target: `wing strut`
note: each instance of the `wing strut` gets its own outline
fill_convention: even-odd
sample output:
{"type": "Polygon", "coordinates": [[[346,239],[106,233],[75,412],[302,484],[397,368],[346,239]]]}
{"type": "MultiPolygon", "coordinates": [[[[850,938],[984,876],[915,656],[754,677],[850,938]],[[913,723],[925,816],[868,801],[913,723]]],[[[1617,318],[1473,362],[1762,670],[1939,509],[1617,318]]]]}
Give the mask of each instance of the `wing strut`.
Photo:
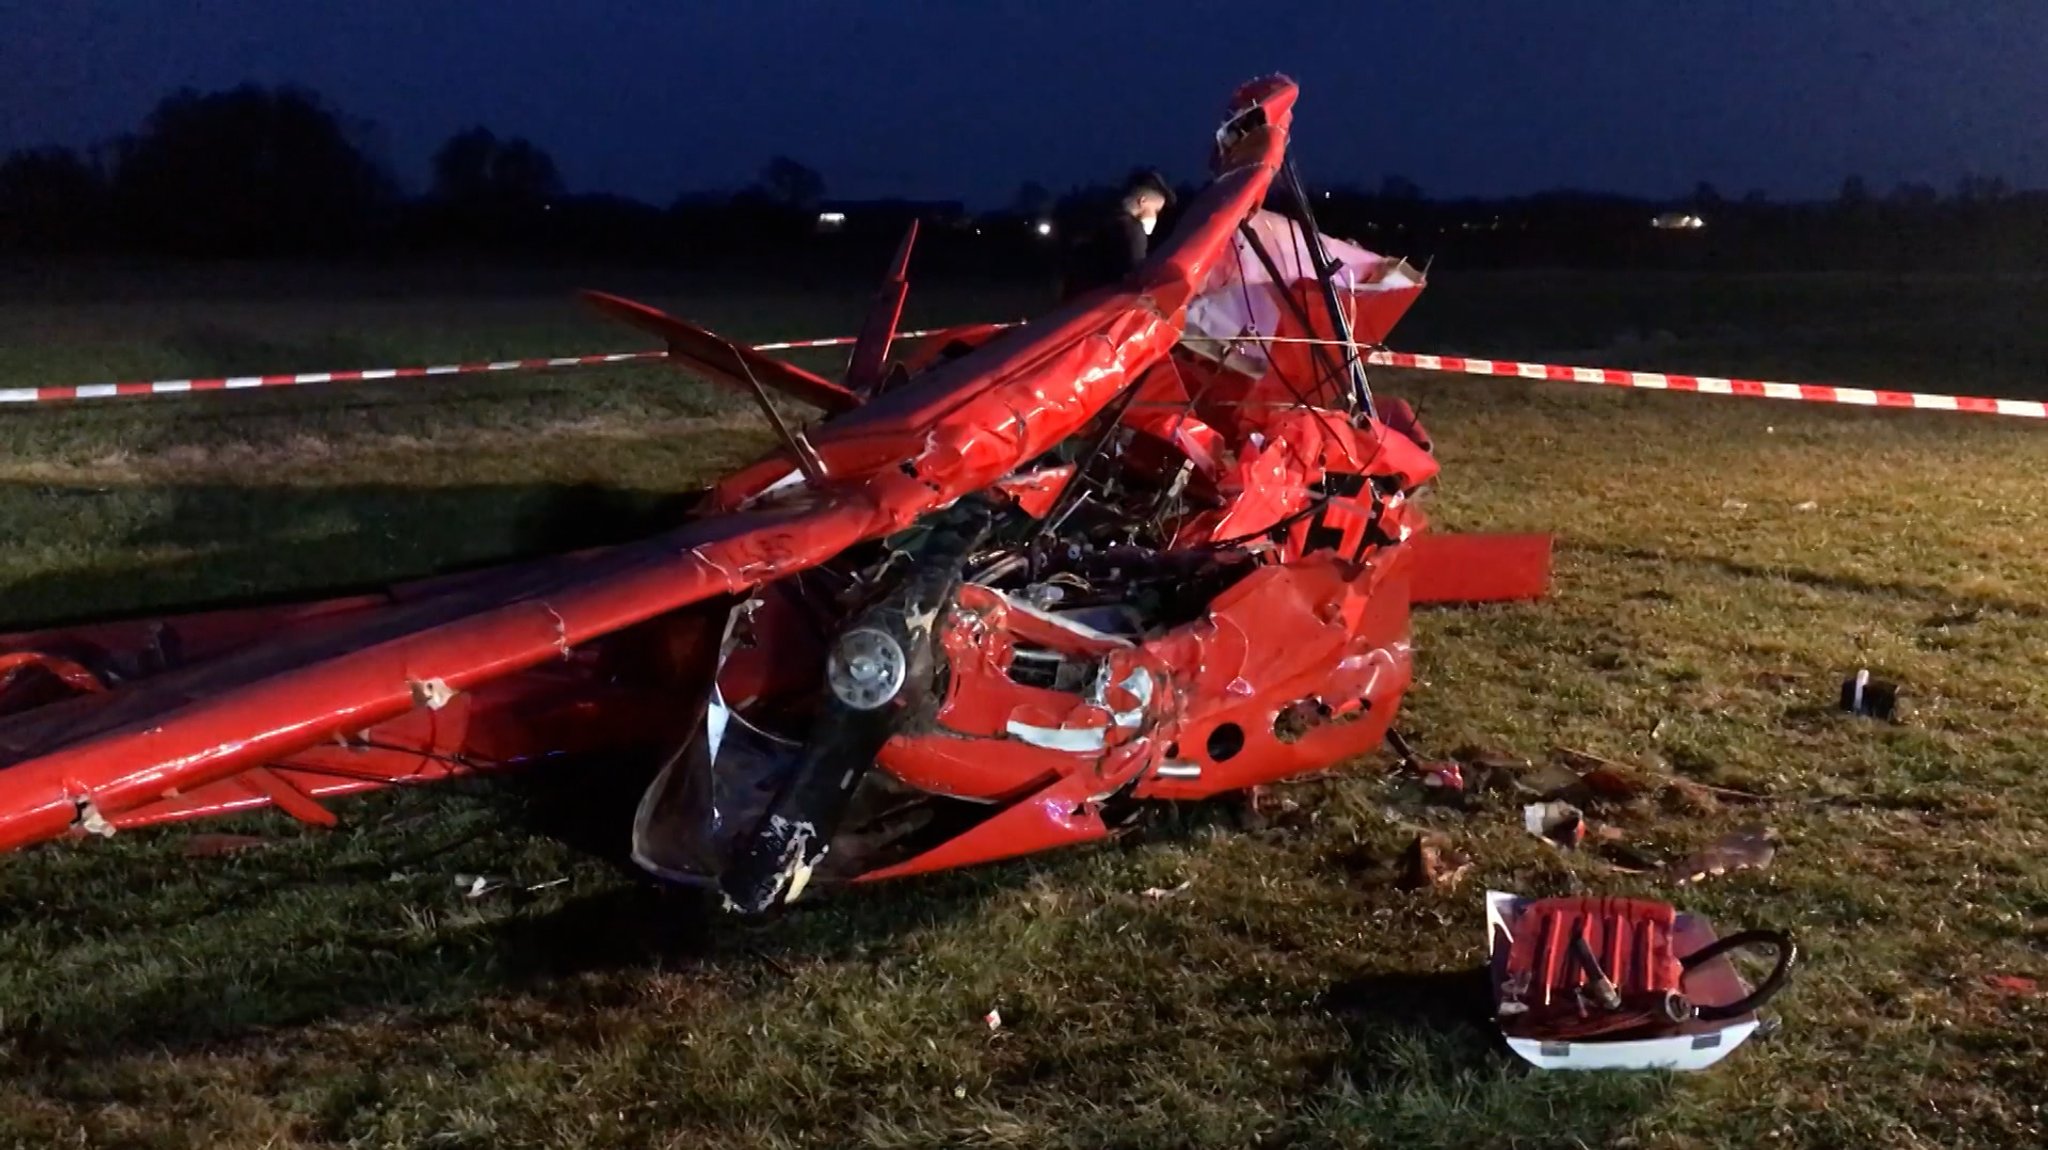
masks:
{"type": "Polygon", "coordinates": [[[1363,361],[1352,331],[1350,320],[1335,287],[1334,276],[1337,266],[1325,247],[1314,214],[1292,158],[1288,156],[1282,162],[1281,171],[1301,215],[1309,254],[1335,331],[1344,348],[1345,367],[1361,415],[1374,416],[1374,407],[1363,361]]]}
{"type": "Polygon", "coordinates": [[[809,483],[815,487],[825,478],[825,470],[822,462],[809,442],[801,433],[791,428],[776,409],[770,398],[744,358],[737,361],[742,370],[760,409],[789,450],[809,483]]]}

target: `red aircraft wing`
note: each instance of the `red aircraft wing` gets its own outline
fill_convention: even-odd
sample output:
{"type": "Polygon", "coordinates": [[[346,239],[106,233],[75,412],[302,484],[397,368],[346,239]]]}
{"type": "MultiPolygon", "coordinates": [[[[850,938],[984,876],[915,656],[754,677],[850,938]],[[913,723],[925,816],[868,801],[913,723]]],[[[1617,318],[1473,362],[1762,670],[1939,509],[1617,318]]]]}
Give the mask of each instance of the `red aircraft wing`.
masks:
{"type": "Polygon", "coordinates": [[[876,508],[854,491],[827,504],[798,511],[722,517],[597,555],[533,565],[457,591],[366,613],[138,683],[30,711],[0,724],[0,849],[16,847],[256,767],[295,750],[372,726],[497,677],[565,656],[574,646],[664,613],[817,564],[872,533],[876,508]]]}
{"type": "Polygon", "coordinates": [[[820,490],[789,491],[762,509],[719,515],[631,545],[507,570],[405,603],[350,611],[198,664],[0,719],[0,849],[19,847],[184,794],[422,708],[437,709],[455,694],[570,654],[578,646],[707,599],[740,592],[827,561],[854,544],[886,535],[996,482],[1078,431],[1179,340],[1186,303],[1226,251],[1233,230],[1260,204],[1283,155],[1294,84],[1273,78],[1242,89],[1218,142],[1217,177],[1169,241],[1124,284],[1083,299],[859,407],[854,393],[639,305],[606,296],[606,309],[664,337],[680,360],[729,382],[758,381],[843,413],[814,429],[813,443],[826,468],[820,490]]]}

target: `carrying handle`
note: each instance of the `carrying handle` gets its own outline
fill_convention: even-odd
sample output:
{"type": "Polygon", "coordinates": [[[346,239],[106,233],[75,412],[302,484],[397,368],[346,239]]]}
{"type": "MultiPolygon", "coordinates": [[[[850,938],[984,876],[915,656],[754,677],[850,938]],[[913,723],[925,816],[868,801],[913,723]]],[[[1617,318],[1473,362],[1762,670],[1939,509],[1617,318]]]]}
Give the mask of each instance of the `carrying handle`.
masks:
{"type": "Polygon", "coordinates": [[[1700,1021],[1727,1021],[1760,1008],[1785,987],[1800,957],[1798,946],[1787,933],[1768,930],[1747,930],[1718,939],[1679,961],[1688,974],[1696,967],[1732,951],[1767,946],[1775,950],[1777,958],[1775,967],[1753,992],[1738,1001],[1725,1004],[1695,1006],[1693,1016],[1700,1021]]]}

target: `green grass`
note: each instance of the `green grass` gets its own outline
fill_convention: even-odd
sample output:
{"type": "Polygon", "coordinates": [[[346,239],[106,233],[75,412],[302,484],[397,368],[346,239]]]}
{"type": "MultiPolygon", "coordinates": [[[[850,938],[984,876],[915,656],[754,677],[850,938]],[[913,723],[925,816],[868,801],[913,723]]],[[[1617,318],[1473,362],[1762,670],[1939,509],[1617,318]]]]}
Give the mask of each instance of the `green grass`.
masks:
{"type": "MultiPolygon", "coordinates": [[[[1992,1146],[2041,1144],[2048,998],[1995,992],[1986,974],[2048,975],[2048,427],[1973,418],[1383,374],[1380,387],[1418,399],[1446,465],[1434,513],[1443,528],[1557,531],[1559,578],[1546,603],[1421,614],[1419,672],[1403,725],[1433,753],[1471,746],[1541,761],[1565,746],[1772,797],[1763,808],[1646,802],[1601,812],[1641,850],[1674,855],[1760,817],[1784,839],[1775,866],[1680,890],[1529,839],[1507,800],[1454,811],[1371,763],[1276,793],[1295,805],[1250,821],[1185,809],[1112,846],[834,896],[764,924],[708,919],[526,828],[529,799],[476,785],[355,802],[335,833],[263,816],[224,825],[271,841],[231,859],[184,856],[195,827],[53,846],[0,860],[0,1144],[187,1146],[1130,1146],[1992,1146]],[[1722,923],[1792,929],[1809,950],[1809,967],[1773,1009],[1783,1030],[1704,1075],[1543,1075],[1522,1068],[1484,1021],[1479,892],[1489,886],[1541,894],[1585,890],[1669,897],[1722,923]],[[1477,864],[1458,889],[1402,892],[1395,863],[1419,827],[1442,831],[1477,864]],[[1835,714],[1838,681],[1863,665],[1906,685],[1911,716],[1892,726],[1835,714]],[[507,875],[519,889],[465,900],[456,874],[507,875]]],[[[515,552],[596,504],[648,508],[757,450],[767,438],[731,401],[655,371],[610,370],[468,383],[394,385],[0,412],[0,616],[13,623],[405,575],[515,552]]],[[[1960,281],[1913,287],[1944,322],[1898,328],[1895,295],[1858,281],[1447,279],[1417,318],[1413,347],[1511,355],[1627,348],[1627,365],[2017,392],[2040,361],[2043,332],[1979,314],[1987,293],[1960,281]],[[1958,379],[1901,369],[1975,333],[1982,372],[1958,379]],[[1670,338],[1637,339],[1646,300],[1668,303],[1670,338]],[[1547,344],[1530,316],[1556,315],[1562,330],[1547,344]]],[[[637,346],[547,296],[400,305],[389,301],[14,306],[0,311],[0,386],[121,375],[304,368],[637,346]],[[179,342],[199,322],[220,327],[214,352],[179,342]]],[[[748,337],[845,330],[858,300],[693,298],[652,296],[748,337]]],[[[941,289],[933,303],[959,317],[1013,306],[941,289]]]]}

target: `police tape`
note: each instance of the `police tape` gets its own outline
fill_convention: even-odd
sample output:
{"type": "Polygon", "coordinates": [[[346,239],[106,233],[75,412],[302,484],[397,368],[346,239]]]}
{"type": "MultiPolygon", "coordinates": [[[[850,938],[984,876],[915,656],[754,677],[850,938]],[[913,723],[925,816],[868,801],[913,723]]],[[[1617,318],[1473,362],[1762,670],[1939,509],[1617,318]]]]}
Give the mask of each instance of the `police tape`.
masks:
{"type": "MultiPolygon", "coordinates": [[[[336,383],[369,382],[545,370],[659,361],[667,359],[666,351],[644,351],[557,357],[516,359],[424,366],[90,384],[0,388],[0,403],[30,403],[284,387],[336,383]]],[[[850,346],[859,341],[855,336],[752,344],[754,351],[806,350],[850,346]]],[[[930,329],[897,333],[897,341],[925,338],[952,329],[930,329]]]]}
{"type": "Polygon", "coordinates": [[[287,374],[278,374],[0,389],[0,403],[27,403],[266,388],[332,383],[409,379],[562,368],[666,359],[666,352],[656,351],[408,367],[287,374]]]}
{"type": "Polygon", "coordinates": [[[1817,384],[1789,383],[1680,374],[1640,372],[1598,368],[1380,351],[1368,352],[1368,362],[1377,366],[1427,371],[1730,396],[1884,408],[1930,410],[2048,419],[2048,402],[1870,389],[1817,384]]]}
{"type": "MultiPolygon", "coordinates": [[[[1667,391],[1897,409],[1931,410],[2048,419],[2048,402],[1858,388],[1833,385],[1781,382],[1396,352],[1381,349],[1366,353],[1371,365],[1401,369],[1667,391]]],[[[371,382],[665,361],[665,351],[644,351],[378,369],[13,388],[0,388],[0,403],[30,403],[355,382],[371,382]]],[[[762,352],[846,347],[858,342],[856,336],[758,343],[752,349],[762,352]]],[[[1340,345],[1334,340],[1267,336],[1219,341],[1226,343],[1287,343],[1340,345]]],[[[899,333],[896,340],[921,339],[953,329],[929,329],[899,333]]]]}

